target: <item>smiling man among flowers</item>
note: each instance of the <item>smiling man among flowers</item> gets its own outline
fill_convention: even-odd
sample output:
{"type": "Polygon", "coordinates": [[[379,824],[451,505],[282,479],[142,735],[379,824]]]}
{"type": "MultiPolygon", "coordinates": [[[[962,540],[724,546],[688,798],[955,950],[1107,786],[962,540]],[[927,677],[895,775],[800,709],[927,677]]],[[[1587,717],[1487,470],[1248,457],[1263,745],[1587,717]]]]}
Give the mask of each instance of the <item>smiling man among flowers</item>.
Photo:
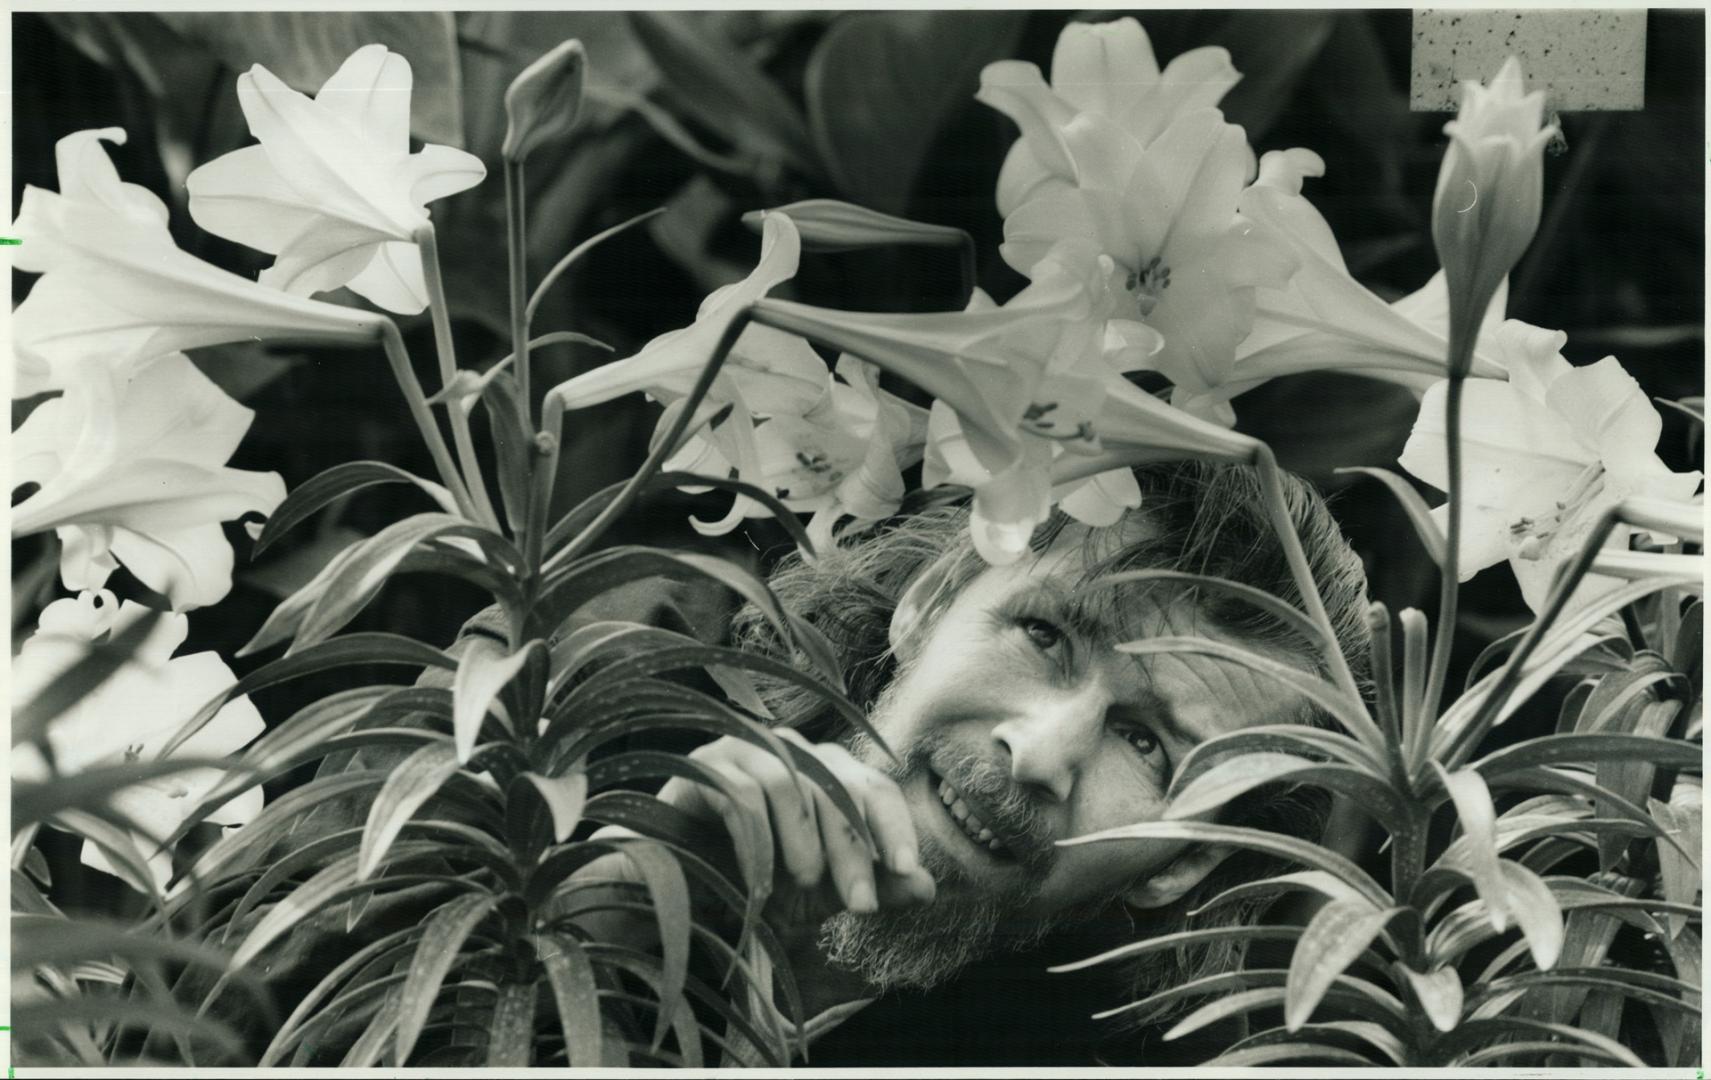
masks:
{"type": "MultiPolygon", "coordinates": [[[[933,1008],[934,995],[956,994],[958,972],[986,958],[1048,942],[1045,963],[1082,959],[1096,948],[1181,929],[1188,911],[1263,870],[1251,857],[1200,844],[1128,842],[1061,847],[1057,841],[1160,817],[1173,773],[1189,750],[1212,736],[1269,724],[1316,723],[1312,708],[1235,664],[1200,656],[1127,656],[1113,647],[1137,638],[1182,634],[1239,643],[1308,669],[1324,665],[1311,646],[1269,615],[1227,595],[1164,584],[1100,586],[1100,577],[1128,569],[1177,569],[1225,577],[1289,597],[1295,593],[1283,554],[1260,510],[1257,478],[1248,467],[1193,464],[1148,467],[1138,473],[1143,505],[1112,528],[1089,529],[1058,514],[1035,534],[1030,556],[996,568],[981,561],[966,530],[967,508],[945,507],[889,523],[808,563],[790,561],[770,580],[780,599],[829,636],[850,676],[850,691],[890,750],[842,729],[819,701],[783,685],[770,688],[778,735],[817,756],[851,792],[878,847],[871,852],[823,794],[804,803],[790,775],[773,755],[736,739],[720,739],[692,755],[724,781],[729,798],[699,784],[671,780],[660,797],[705,825],[711,838],[738,818],[772,840],[776,870],[765,916],[792,958],[811,1039],[850,1021],[814,1050],[815,1065],[881,1062],[897,1022],[923,1030],[911,1011],[933,1008]]],[[[1322,503],[1297,482],[1289,502],[1348,660],[1359,670],[1365,657],[1364,575],[1322,503]]],[[[1090,1062],[1091,1046],[1031,1044],[1027,1032],[994,1033],[984,1019],[950,1010],[936,1036],[957,1043],[955,1061],[1090,1062]]],[[[1125,972],[1125,986],[1103,986],[1105,1007],[1229,963],[1230,955],[1146,957],[1125,972]]],[[[1315,835],[1324,806],[1262,790],[1231,813],[1243,823],[1315,835]]],[[[588,916],[596,940],[647,942],[652,922],[622,916],[588,916]]],[[[763,619],[738,619],[739,641],[762,652],[780,652],[763,619]]],[[[623,854],[591,863],[584,875],[639,880],[623,854]]],[[[1072,984],[1034,969],[1037,995],[1072,984]]],[[[1237,922],[1247,914],[1234,904],[1210,919],[1237,922]]],[[[926,1042],[910,1037],[917,1064],[926,1042]]]]}

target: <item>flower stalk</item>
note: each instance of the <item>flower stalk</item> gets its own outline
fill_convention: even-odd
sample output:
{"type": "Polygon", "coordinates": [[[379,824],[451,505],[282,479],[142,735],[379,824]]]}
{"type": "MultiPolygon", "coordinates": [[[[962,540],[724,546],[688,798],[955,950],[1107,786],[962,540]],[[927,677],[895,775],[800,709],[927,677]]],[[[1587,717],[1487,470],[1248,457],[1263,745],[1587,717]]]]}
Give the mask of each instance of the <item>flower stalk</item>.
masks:
{"type": "Polygon", "coordinates": [[[1333,680],[1339,688],[1364,710],[1365,706],[1352,672],[1337,643],[1339,639],[1327,612],[1286,503],[1280,479],[1280,470],[1271,448],[1261,442],[1255,450],[1253,463],[1259,474],[1267,512],[1278,535],[1307,613],[1319,628],[1327,645],[1325,651],[1333,680]]]}
{"type": "MultiPolygon", "coordinates": [[[[451,492],[459,510],[473,521],[478,518],[469,492],[444,440],[412,365],[398,328],[389,318],[381,323],[381,341],[386,357],[412,416],[434,461],[440,480],[451,492]]],[[[451,415],[458,415],[454,407],[451,415]]]]}
{"type": "MultiPolygon", "coordinates": [[[[413,237],[420,247],[441,376],[442,386],[450,385],[458,375],[455,348],[438,253],[435,229],[430,223],[417,230],[413,237]]],[[[466,413],[452,406],[448,410],[454,442],[469,497],[475,512],[473,519],[497,531],[499,523],[480,468],[466,413]]]]}
{"type": "Polygon", "coordinates": [[[530,389],[530,366],[529,315],[525,300],[527,286],[526,235],[526,218],[524,162],[507,160],[504,165],[504,176],[506,201],[510,315],[518,406],[527,426],[533,426],[533,416],[530,389]]]}

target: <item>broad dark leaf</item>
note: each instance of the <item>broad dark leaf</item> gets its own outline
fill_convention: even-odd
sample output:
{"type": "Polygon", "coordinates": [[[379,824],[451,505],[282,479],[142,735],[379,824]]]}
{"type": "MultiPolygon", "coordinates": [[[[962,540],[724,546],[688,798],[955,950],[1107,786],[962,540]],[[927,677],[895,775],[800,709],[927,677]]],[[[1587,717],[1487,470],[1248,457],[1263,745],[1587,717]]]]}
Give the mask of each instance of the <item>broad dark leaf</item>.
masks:
{"type": "Polygon", "coordinates": [[[892,213],[906,213],[916,181],[943,127],[960,110],[970,106],[985,64],[1011,55],[1026,20],[1024,11],[916,11],[869,12],[847,15],[833,24],[811,54],[804,81],[814,142],[840,190],[854,202],[892,213]]]}
{"type": "Polygon", "coordinates": [[[813,175],[821,170],[801,113],[777,85],[735,44],[724,39],[702,15],[683,12],[650,11],[629,13],[630,28],[658,66],[675,103],[739,149],[794,166],[799,171],[813,175]]]}

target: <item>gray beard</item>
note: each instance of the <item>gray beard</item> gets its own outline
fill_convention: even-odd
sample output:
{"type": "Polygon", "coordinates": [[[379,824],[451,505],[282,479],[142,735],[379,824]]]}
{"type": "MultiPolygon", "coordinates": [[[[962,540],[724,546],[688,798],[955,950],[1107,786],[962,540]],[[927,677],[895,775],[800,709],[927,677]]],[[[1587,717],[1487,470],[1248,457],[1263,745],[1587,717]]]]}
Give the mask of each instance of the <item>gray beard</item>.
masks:
{"type": "MultiPolygon", "coordinates": [[[[841,911],[822,924],[817,944],[830,964],[851,971],[876,988],[929,988],[946,982],[967,965],[1001,951],[1020,951],[1033,947],[1054,930],[1091,917],[1109,904],[1115,893],[1044,916],[1020,915],[1037,897],[1053,858],[1048,840],[1040,837],[1032,858],[1023,858],[1031,872],[1026,886],[975,895],[966,886],[955,896],[944,895],[946,886],[967,883],[959,863],[930,835],[918,833],[919,861],[941,887],[940,898],[925,907],[883,909],[867,916],[841,911]]],[[[914,778],[925,765],[931,746],[893,746],[901,761],[890,763],[866,735],[858,731],[845,741],[854,756],[901,783],[914,778]]],[[[1029,819],[1025,795],[992,775],[992,764],[984,765],[989,796],[1001,784],[1008,789],[1004,799],[1023,822],[1029,819]]],[[[891,702],[889,686],[872,709],[873,724],[883,734],[891,702]]]]}

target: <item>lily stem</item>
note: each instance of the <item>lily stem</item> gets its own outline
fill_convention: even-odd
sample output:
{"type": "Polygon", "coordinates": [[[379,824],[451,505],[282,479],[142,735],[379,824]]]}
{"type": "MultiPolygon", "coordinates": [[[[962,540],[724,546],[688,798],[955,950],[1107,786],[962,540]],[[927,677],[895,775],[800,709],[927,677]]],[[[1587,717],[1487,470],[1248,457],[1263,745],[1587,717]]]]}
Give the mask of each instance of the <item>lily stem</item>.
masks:
{"type": "Polygon", "coordinates": [[[504,165],[505,193],[506,197],[510,316],[516,385],[519,406],[527,428],[532,428],[532,406],[530,394],[529,321],[525,297],[527,291],[525,178],[523,162],[507,160],[504,165]]]}
{"type": "Polygon", "coordinates": [[[541,428],[531,449],[531,480],[526,504],[524,528],[524,564],[531,577],[531,590],[537,587],[546,570],[542,564],[543,546],[561,454],[564,406],[554,393],[548,392],[543,399],[541,413],[541,428]]]}
{"type": "Polygon", "coordinates": [[[752,306],[739,311],[728,324],[682,405],[680,412],[663,438],[658,439],[648,457],[617,495],[567,546],[548,559],[547,571],[568,562],[587,551],[611,523],[628,511],[642,491],[659,471],[667,458],[678,451],[691,422],[737,340],[751,322],[761,321],[752,306]]]}
{"type": "MultiPolygon", "coordinates": [[[[414,237],[420,249],[443,387],[451,386],[458,374],[454,344],[437,247],[436,233],[431,223],[417,230],[414,237]]],[[[496,531],[501,529],[485,484],[471,434],[467,414],[456,400],[446,402],[457,454],[475,511],[474,520],[496,531]]]]}
{"type": "Polygon", "coordinates": [[[1447,467],[1447,533],[1441,569],[1440,599],[1436,632],[1427,681],[1423,692],[1421,718],[1422,724],[1430,728],[1437,716],[1454,640],[1459,598],[1459,549],[1463,506],[1462,487],[1461,406],[1465,372],[1472,353],[1472,339],[1451,342],[1452,353],[1446,397],[1445,431],[1447,467]]]}
{"type": "Polygon", "coordinates": [[[430,452],[442,483],[447,487],[460,511],[472,520],[477,520],[471,497],[453,460],[415,373],[398,328],[391,320],[382,321],[382,344],[395,378],[399,385],[412,416],[430,452]]]}
{"type": "Polygon", "coordinates": [[[1284,549],[1285,555],[1308,615],[1320,629],[1325,641],[1326,657],[1334,682],[1364,711],[1365,705],[1356,682],[1339,645],[1339,638],[1325,608],[1283,493],[1280,470],[1269,446],[1261,444],[1254,454],[1268,513],[1284,549]]]}

